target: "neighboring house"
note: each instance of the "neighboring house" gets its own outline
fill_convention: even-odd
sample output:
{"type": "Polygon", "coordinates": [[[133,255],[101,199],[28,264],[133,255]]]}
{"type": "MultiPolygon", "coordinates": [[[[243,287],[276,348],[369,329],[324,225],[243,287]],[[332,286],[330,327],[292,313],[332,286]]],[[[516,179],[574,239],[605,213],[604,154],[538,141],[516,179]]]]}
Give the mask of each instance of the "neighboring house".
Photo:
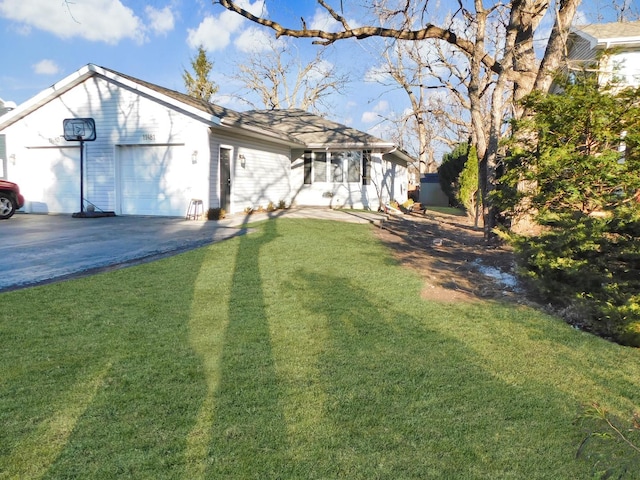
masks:
{"type": "Polygon", "coordinates": [[[568,52],[569,69],[576,71],[584,71],[596,73],[602,85],[615,79],[620,85],[636,87],[640,86],[640,21],[633,22],[618,22],[602,24],[594,24],[572,28],[567,44],[568,52]]]}
{"type": "Polygon", "coordinates": [[[37,213],[72,213],[80,210],[80,142],[64,140],[63,120],[89,118],[95,121],[96,140],[83,142],[84,200],[100,209],[122,215],[185,216],[191,199],[202,199],[205,209],[219,207],[233,213],[284,202],[288,205],[366,208],[375,210],[392,200],[406,201],[408,187],[407,164],[413,160],[393,144],[301,110],[284,110],[237,112],[101,67],[89,64],[0,117],[0,145],[4,150],[4,177],[18,183],[27,200],[25,211],[37,213]]]}

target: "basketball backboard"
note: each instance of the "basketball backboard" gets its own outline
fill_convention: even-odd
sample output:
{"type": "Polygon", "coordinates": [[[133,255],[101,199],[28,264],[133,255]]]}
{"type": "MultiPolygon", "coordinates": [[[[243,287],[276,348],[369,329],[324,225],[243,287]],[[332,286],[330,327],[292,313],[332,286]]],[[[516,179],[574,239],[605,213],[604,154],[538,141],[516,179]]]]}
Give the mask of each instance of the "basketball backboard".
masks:
{"type": "Polygon", "coordinates": [[[73,119],[63,119],[64,139],[67,141],[94,141],[96,138],[95,122],[93,118],[77,118],[73,119]]]}

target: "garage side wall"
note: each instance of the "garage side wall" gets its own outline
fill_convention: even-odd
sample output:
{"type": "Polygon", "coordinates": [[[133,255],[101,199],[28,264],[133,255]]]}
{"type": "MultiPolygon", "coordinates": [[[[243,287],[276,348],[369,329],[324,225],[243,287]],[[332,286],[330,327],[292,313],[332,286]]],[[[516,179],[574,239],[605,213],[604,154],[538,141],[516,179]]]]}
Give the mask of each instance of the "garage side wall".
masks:
{"type": "Polygon", "coordinates": [[[26,211],[49,213],[70,213],[79,210],[80,158],[79,142],[67,142],[63,136],[63,120],[70,118],[94,118],[96,126],[96,141],[85,143],[85,187],[84,198],[99,209],[131,214],[184,215],[190,198],[207,199],[210,156],[207,125],[177,109],[116,83],[94,76],[45,104],[22,119],[3,130],[7,140],[7,177],[19,183],[27,200],[26,211]],[[135,184],[141,178],[148,182],[144,205],[125,199],[128,189],[122,176],[122,151],[124,147],[136,149],[127,151],[127,168],[135,173],[135,177],[128,179],[135,184]],[[163,165],[162,157],[172,162],[163,165]],[[127,205],[127,211],[122,211],[123,205],[127,205]]]}

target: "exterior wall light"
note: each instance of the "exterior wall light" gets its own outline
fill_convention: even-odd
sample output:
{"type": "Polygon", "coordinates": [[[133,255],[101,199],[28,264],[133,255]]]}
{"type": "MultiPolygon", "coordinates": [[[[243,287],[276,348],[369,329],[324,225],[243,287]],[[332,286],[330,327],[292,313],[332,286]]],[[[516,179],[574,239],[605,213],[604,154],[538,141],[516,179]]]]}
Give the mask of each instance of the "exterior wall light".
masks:
{"type": "Polygon", "coordinates": [[[244,154],[240,154],[238,158],[239,158],[242,169],[246,167],[246,158],[244,154]]]}
{"type": "Polygon", "coordinates": [[[198,160],[198,151],[196,150],[194,150],[191,157],[192,164],[197,164],[198,160]]]}

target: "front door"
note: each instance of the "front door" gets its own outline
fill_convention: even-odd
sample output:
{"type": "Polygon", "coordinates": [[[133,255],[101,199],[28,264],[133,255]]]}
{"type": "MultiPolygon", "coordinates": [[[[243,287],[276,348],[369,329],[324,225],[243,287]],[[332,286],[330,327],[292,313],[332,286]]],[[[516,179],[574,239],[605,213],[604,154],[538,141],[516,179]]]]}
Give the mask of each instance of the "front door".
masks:
{"type": "Polygon", "coordinates": [[[230,211],[231,185],[231,170],[230,166],[231,156],[231,149],[227,148],[221,148],[220,153],[220,208],[224,209],[228,214],[230,211]]]}

